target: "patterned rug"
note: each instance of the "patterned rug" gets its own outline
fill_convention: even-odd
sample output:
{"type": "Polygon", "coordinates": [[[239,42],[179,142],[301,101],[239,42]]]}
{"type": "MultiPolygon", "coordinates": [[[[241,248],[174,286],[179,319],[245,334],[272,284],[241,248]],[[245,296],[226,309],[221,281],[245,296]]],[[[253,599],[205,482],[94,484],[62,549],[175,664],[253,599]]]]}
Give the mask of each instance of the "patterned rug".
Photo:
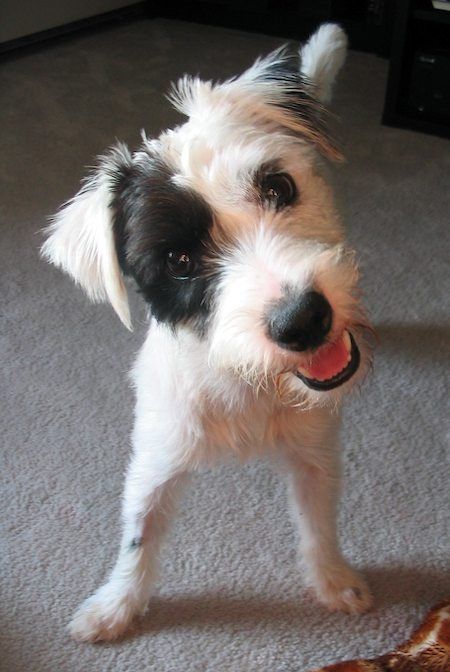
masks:
{"type": "Polygon", "coordinates": [[[429,612],[421,626],[416,630],[408,641],[400,646],[394,651],[373,659],[357,660],[342,662],[317,669],[312,672],[450,672],[450,598],[438,605],[429,612]]]}

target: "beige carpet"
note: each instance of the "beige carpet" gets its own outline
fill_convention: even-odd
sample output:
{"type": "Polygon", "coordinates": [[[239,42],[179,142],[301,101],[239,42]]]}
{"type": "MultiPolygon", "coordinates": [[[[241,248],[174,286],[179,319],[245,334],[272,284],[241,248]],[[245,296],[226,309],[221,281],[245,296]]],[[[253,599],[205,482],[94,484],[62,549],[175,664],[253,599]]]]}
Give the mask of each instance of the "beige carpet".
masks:
{"type": "Polygon", "coordinates": [[[144,333],[143,311],[136,296],[134,315],[142,318],[136,333],[129,335],[107,306],[91,306],[71,281],[39,260],[37,250],[45,217],[74,192],[87,164],[117,137],[136,145],[142,126],[152,135],[178,118],[162,97],[169,80],[187,71],[209,77],[227,77],[280,43],[276,38],[166,21],[143,21],[69,39],[9,58],[3,65],[0,83],[0,160],[2,363],[1,533],[0,666],[2,672],[293,672],[321,666],[343,658],[376,657],[407,637],[429,608],[449,593],[449,454],[445,439],[447,419],[444,351],[449,342],[448,303],[448,250],[450,146],[447,140],[380,126],[388,64],[374,56],[352,53],[337,90],[336,105],[348,160],[337,176],[351,239],[360,251],[367,302],[381,337],[374,373],[361,395],[351,399],[345,418],[345,494],[341,515],[342,541],[347,556],[367,574],[376,595],[376,609],[361,618],[327,613],[305,588],[296,561],[294,533],[286,511],[283,479],[266,464],[226,465],[195,477],[167,546],[161,580],[147,616],[130,638],[115,645],[77,645],[68,639],[65,626],[77,604],[101,582],[115,557],[122,476],[127,459],[132,403],[125,376],[144,333]]]}

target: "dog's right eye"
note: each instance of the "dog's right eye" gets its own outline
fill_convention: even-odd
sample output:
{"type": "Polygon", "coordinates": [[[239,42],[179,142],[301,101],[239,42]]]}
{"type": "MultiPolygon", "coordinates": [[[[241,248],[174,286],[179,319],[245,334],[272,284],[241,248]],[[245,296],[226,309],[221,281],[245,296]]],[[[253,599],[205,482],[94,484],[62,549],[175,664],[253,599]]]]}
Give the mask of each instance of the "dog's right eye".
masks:
{"type": "Polygon", "coordinates": [[[183,280],[190,278],[195,270],[196,266],[196,263],[191,254],[187,251],[182,250],[180,251],[169,251],[166,258],[166,265],[171,275],[176,279],[183,280]]]}
{"type": "Polygon", "coordinates": [[[276,208],[278,210],[293,203],[293,202],[297,196],[297,190],[294,182],[291,176],[286,173],[277,173],[275,174],[266,175],[261,185],[261,195],[263,200],[271,206],[276,208]]]}

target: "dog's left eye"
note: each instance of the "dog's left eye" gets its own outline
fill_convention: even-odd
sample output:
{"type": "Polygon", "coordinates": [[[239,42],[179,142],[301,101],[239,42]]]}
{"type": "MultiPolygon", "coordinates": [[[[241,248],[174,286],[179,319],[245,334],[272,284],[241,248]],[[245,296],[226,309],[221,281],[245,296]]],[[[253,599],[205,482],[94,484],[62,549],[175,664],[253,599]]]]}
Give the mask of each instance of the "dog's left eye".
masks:
{"type": "Polygon", "coordinates": [[[173,277],[180,280],[188,279],[194,272],[196,267],[196,263],[192,256],[189,252],[181,250],[183,251],[170,251],[167,255],[166,261],[168,270],[173,277]]]}
{"type": "Polygon", "coordinates": [[[297,190],[294,182],[291,176],[285,173],[278,173],[276,174],[267,175],[264,179],[261,186],[261,193],[262,199],[270,205],[275,207],[276,209],[280,209],[292,203],[295,199],[297,195],[297,190]]]}

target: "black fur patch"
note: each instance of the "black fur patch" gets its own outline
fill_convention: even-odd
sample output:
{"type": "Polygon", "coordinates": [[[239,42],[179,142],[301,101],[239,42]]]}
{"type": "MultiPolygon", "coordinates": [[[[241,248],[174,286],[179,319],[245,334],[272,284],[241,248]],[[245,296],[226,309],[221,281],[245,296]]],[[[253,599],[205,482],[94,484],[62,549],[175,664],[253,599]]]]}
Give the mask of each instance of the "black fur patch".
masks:
{"type": "Polygon", "coordinates": [[[143,538],[141,537],[134,537],[130,543],[129,548],[132,551],[142,547],[143,543],[143,538]]]}
{"type": "Polygon", "coordinates": [[[314,86],[300,71],[300,64],[299,57],[289,52],[288,47],[278,50],[278,59],[269,63],[262,69],[257,78],[258,81],[272,82],[281,95],[280,101],[272,103],[282,107],[290,113],[303,119],[313,125],[317,123],[320,116],[321,106],[313,96],[314,86]]]}
{"type": "Polygon", "coordinates": [[[114,231],[119,262],[124,274],[132,276],[156,319],[174,326],[191,319],[198,325],[203,326],[209,313],[211,294],[212,275],[208,262],[211,256],[212,245],[209,233],[213,222],[213,212],[204,199],[197,193],[174,183],[172,170],[158,158],[149,156],[148,161],[139,160],[117,172],[114,185],[115,195],[111,205],[114,211],[114,231]],[[168,254],[185,251],[195,262],[195,270],[189,278],[182,279],[173,277],[167,265],[168,254]]]}
{"type": "Polygon", "coordinates": [[[276,59],[272,62],[268,62],[257,75],[256,81],[273,83],[273,92],[277,94],[269,103],[282,109],[288,116],[301,122],[304,127],[319,135],[323,136],[324,140],[332,145],[327,124],[327,115],[326,110],[323,106],[315,97],[314,92],[315,88],[313,83],[300,72],[300,63],[298,54],[292,54],[286,46],[276,51],[276,59]]]}

